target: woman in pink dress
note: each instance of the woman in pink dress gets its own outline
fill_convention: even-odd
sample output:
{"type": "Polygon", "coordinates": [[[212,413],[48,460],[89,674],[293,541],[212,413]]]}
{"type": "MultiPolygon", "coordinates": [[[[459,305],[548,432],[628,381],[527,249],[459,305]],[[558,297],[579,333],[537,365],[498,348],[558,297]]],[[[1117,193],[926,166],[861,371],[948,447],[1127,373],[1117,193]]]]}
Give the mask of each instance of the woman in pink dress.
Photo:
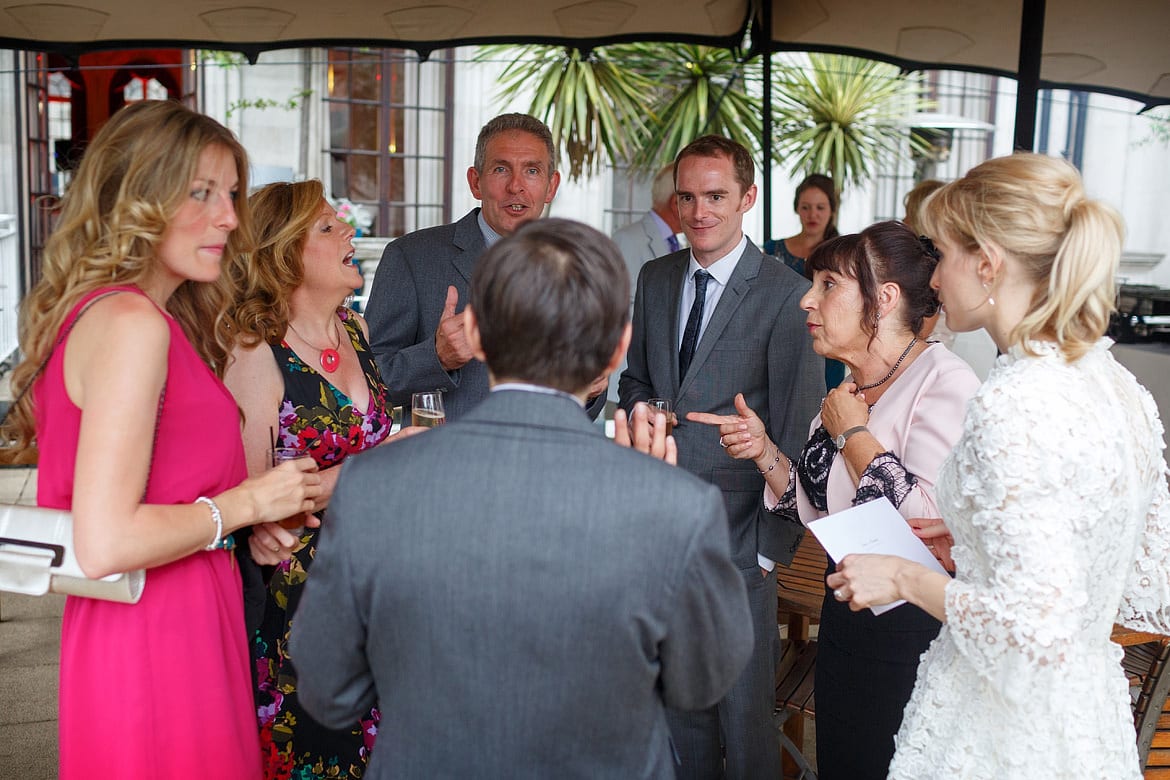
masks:
{"type": "Polygon", "coordinates": [[[24,362],[14,371],[13,386],[34,385],[8,418],[8,432],[21,448],[39,448],[38,499],[40,505],[73,510],[75,555],[91,578],[138,568],[148,569],[142,600],[134,606],[70,596],[62,623],[59,718],[60,778],[259,778],[261,769],[251,696],[239,577],[229,535],[240,527],[277,520],[311,508],[321,482],[310,462],[291,463],[247,481],[238,409],[219,379],[229,349],[222,316],[228,296],[219,271],[224,254],[239,251],[247,215],[236,211],[237,194],[246,190],[247,156],[229,130],[177,103],[148,101],[123,108],[97,133],[63,202],[58,228],[45,247],[43,277],[20,308],[24,362]]]}

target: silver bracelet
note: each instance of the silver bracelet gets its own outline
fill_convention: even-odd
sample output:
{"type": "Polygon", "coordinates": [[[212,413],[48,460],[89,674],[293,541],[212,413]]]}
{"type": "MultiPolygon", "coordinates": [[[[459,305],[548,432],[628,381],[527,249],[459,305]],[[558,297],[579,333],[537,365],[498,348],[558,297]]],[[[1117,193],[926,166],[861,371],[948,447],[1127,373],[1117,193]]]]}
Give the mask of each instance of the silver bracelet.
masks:
{"type": "Polygon", "coordinates": [[[212,499],[205,496],[199,496],[194,503],[201,503],[205,504],[209,507],[213,521],[215,525],[215,534],[213,540],[203,549],[207,551],[212,551],[224,547],[223,532],[223,522],[222,515],[218,506],[212,499]]]}
{"type": "Polygon", "coordinates": [[[765,475],[773,471],[776,466],[779,462],[780,458],[780,452],[778,448],[777,449],[775,458],[773,461],[770,466],[769,466],[764,470],[757,468],[758,474],[765,475]]]}

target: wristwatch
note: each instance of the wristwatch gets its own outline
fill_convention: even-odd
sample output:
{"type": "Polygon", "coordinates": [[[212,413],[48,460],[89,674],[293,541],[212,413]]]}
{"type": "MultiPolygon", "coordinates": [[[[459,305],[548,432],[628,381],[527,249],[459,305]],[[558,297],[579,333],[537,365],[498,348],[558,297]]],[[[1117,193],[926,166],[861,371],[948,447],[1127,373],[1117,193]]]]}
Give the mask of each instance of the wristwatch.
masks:
{"type": "Polygon", "coordinates": [[[858,433],[868,430],[866,426],[862,425],[852,427],[837,435],[834,440],[835,445],[839,451],[843,450],[849,438],[858,433]]]}

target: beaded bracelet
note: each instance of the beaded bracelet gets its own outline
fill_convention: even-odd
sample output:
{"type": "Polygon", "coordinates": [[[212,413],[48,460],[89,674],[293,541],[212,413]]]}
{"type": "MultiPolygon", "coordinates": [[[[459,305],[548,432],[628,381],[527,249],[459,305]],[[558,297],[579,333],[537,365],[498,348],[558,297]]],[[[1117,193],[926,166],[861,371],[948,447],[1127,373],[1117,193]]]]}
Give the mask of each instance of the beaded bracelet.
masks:
{"type": "Polygon", "coordinates": [[[773,471],[776,466],[779,462],[780,458],[780,452],[778,448],[777,450],[775,458],[771,464],[764,470],[757,468],[758,474],[765,475],[773,471]]]}
{"type": "Polygon", "coordinates": [[[213,539],[203,550],[212,551],[219,549],[232,549],[234,546],[234,538],[229,536],[227,539],[223,538],[223,522],[222,515],[218,506],[212,499],[205,496],[199,496],[194,503],[202,503],[207,505],[211,511],[212,519],[215,525],[215,535],[213,539]]]}

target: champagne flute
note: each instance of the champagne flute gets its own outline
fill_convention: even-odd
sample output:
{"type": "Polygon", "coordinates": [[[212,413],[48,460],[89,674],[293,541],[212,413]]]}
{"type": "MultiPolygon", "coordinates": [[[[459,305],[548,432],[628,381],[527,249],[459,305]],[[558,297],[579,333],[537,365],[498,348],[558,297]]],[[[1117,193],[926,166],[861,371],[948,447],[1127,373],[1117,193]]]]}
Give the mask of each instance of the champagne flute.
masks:
{"type": "Polygon", "coordinates": [[[442,396],[442,391],[436,390],[432,391],[418,392],[412,394],[412,425],[417,426],[431,428],[445,423],[445,413],[442,396]]]}

